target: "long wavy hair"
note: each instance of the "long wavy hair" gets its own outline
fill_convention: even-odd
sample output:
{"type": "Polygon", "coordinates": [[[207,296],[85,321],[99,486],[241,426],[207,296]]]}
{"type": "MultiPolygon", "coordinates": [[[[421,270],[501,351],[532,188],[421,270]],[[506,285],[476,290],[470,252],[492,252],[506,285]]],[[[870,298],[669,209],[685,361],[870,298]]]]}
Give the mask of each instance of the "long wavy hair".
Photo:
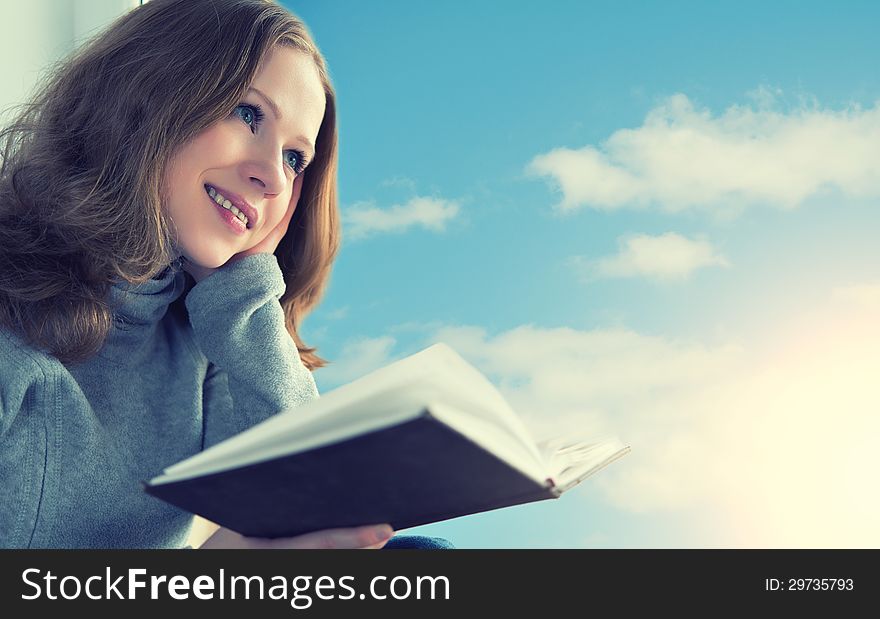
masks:
{"type": "Polygon", "coordinates": [[[322,297],[340,242],[337,184],[338,151],[335,94],[324,59],[302,21],[272,0],[153,0],[126,13],[64,59],[51,65],[39,88],[0,135],[0,324],[67,365],[82,362],[98,353],[113,326],[113,318],[107,295],[114,280],[140,285],[163,271],[175,259],[174,233],[163,207],[163,171],[177,149],[214,123],[228,117],[239,103],[273,45],[289,46],[311,55],[326,93],[326,110],[316,141],[316,152],[304,179],[300,199],[287,233],[275,252],[287,286],[281,300],[287,328],[310,371],[327,364],[297,334],[302,320],[322,297]]]}

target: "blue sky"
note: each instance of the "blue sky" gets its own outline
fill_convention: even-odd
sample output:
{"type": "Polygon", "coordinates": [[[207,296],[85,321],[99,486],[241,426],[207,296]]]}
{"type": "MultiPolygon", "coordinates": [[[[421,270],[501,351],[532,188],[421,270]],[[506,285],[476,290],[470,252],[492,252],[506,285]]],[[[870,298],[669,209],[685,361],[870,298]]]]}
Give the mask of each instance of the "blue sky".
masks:
{"type": "Polygon", "coordinates": [[[445,536],[461,547],[761,547],[880,546],[874,523],[880,512],[872,480],[879,463],[866,437],[880,435],[875,413],[880,403],[872,378],[880,368],[880,333],[872,320],[880,306],[880,254],[876,241],[880,192],[880,46],[874,32],[880,9],[872,2],[462,2],[283,2],[305,20],[328,62],[339,100],[340,186],[345,238],[324,303],[305,321],[304,338],[335,364],[315,374],[322,392],[442,339],[484,371],[535,428],[599,428],[614,432],[634,447],[632,453],[556,501],[511,508],[410,530],[445,536]]]}

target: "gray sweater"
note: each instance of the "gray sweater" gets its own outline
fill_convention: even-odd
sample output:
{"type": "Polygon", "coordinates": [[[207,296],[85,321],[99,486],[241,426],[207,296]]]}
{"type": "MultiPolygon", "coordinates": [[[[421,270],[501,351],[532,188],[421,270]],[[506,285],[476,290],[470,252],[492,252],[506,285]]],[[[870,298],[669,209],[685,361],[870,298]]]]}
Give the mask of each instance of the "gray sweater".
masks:
{"type": "Polygon", "coordinates": [[[53,357],[24,344],[15,334],[0,329],[0,548],[172,548],[184,546],[193,516],[144,493],[140,483],[160,473],[163,469],[280,412],[318,397],[317,387],[284,326],[284,315],[279,300],[286,288],[275,255],[262,252],[228,264],[195,285],[177,261],[143,286],[115,283],[110,294],[116,322],[100,353],[82,364],[66,366],[53,357]]]}

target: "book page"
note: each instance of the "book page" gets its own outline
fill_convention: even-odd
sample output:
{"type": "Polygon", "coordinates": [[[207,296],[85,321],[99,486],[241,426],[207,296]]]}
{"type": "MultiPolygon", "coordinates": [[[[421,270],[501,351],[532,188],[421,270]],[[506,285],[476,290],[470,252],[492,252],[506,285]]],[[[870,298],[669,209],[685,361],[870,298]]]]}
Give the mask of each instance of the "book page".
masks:
{"type": "Polygon", "coordinates": [[[458,388],[450,392],[438,393],[437,401],[448,403],[463,412],[480,414],[483,418],[497,425],[499,430],[504,431],[512,441],[516,442],[531,453],[531,457],[536,461],[541,460],[541,455],[530,432],[522,420],[513,410],[492,382],[478,370],[445,344],[437,344],[426,350],[437,347],[432,378],[439,384],[458,384],[458,388]]]}
{"type": "Polygon", "coordinates": [[[445,344],[439,343],[415,354],[372,372],[296,409],[285,411],[199,454],[165,469],[164,474],[175,477],[197,475],[220,467],[227,468],[316,447],[415,417],[431,402],[446,403],[470,416],[482,418],[496,428],[495,444],[507,437],[506,441],[517,443],[537,462],[541,456],[525,426],[488,379],[445,344]]]}
{"type": "Polygon", "coordinates": [[[542,442],[540,448],[552,471],[556,471],[552,477],[556,488],[563,492],[631,451],[631,448],[616,437],[608,435],[600,438],[582,438],[560,437],[542,442]]]}
{"type": "Polygon", "coordinates": [[[499,426],[490,423],[484,419],[467,414],[446,403],[435,403],[428,406],[429,410],[435,417],[508,464],[539,484],[544,484],[551,476],[552,470],[530,442],[528,445],[515,441],[511,441],[505,433],[499,431],[499,426]]]}

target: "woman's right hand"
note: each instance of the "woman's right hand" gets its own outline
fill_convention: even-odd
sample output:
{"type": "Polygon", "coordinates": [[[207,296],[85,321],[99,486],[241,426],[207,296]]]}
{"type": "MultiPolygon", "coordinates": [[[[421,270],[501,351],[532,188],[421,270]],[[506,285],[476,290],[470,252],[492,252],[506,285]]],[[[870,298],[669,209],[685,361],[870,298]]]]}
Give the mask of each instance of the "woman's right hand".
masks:
{"type": "Polygon", "coordinates": [[[198,549],[380,549],[395,533],[389,524],[347,528],[331,529],[307,533],[299,536],[282,538],[268,538],[246,537],[222,526],[202,544],[198,549]]]}

